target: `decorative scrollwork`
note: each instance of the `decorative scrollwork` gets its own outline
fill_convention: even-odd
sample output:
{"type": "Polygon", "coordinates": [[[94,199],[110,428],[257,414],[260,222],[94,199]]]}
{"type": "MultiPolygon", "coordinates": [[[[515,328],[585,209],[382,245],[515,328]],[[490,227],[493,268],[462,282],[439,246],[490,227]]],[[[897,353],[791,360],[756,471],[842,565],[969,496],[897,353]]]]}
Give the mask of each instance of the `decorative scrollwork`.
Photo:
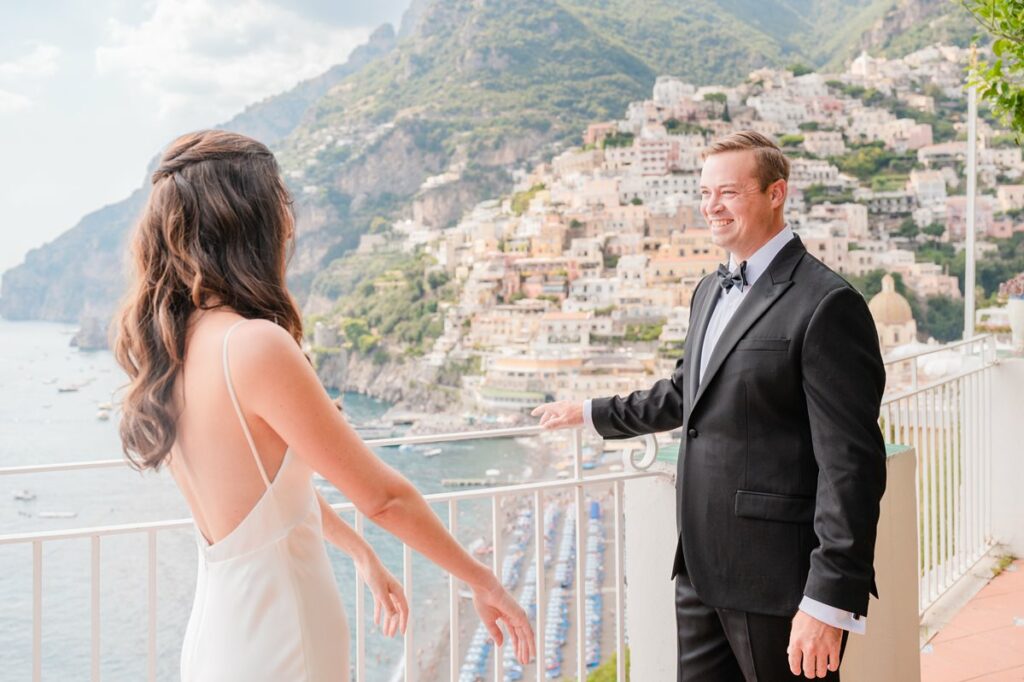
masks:
{"type": "Polygon", "coordinates": [[[623,450],[623,467],[628,470],[643,471],[647,470],[654,462],[657,456],[658,448],[657,440],[653,434],[647,434],[642,437],[644,444],[644,448],[641,455],[637,455],[638,449],[632,448],[623,450]]]}

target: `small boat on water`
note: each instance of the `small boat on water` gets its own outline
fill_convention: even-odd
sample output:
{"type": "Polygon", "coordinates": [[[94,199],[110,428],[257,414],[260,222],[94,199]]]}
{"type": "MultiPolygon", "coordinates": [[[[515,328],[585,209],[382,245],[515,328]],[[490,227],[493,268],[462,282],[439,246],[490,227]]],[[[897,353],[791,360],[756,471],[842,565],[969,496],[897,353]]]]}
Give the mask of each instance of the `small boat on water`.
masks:
{"type": "Polygon", "coordinates": [[[433,447],[435,448],[430,448],[423,451],[423,456],[427,458],[433,457],[438,455],[442,453],[442,449],[438,447],[433,447]]]}
{"type": "Polygon", "coordinates": [[[96,412],[96,418],[101,421],[107,421],[110,417],[110,413],[106,410],[101,409],[96,412]]]}
{"type": "Polygon", "coordinates": [[[13,491],[12,495],[14,500],[25,501],[30,501],[36,499],[36,494],[28,489],[19,489],[13,491]]]}
{"type": "Polygon", "coordinates": [[[42,511],[37,513],[38,518],[50,518],[54,519],[65,518],[73,518],[77,517],[77,512],[71,511],[42,511]]]}
{"type": "Polygon", "coordinates": [[[492,468],[485,471],[485,476],[493,478],[500,475],[501,471],[497,469],[492,468]]]}

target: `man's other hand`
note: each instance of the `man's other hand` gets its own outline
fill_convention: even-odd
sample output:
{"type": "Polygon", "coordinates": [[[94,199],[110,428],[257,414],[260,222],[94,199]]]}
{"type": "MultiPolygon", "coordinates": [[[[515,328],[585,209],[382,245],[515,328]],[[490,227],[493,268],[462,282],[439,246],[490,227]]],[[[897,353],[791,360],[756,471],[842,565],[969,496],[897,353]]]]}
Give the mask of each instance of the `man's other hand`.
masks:
{"type": "Polygon", "coordinates": [[[531,416],[540,417],[539,425],[547,429],[556,429],[578,427],[584,425],[583,410],[583,403],[570,401],[559,401],[540,405],[531,412],[531,416]]]}
{"type": "Polygon", "coordinates": [[[792,622],[790,641],[787,651],[791,672],[795,675],[803,674],[807,679],[822,678],[830,671],[838,671],[842,636],[842,629],[821,622],[803,611],[798,610],[792,622]]]}

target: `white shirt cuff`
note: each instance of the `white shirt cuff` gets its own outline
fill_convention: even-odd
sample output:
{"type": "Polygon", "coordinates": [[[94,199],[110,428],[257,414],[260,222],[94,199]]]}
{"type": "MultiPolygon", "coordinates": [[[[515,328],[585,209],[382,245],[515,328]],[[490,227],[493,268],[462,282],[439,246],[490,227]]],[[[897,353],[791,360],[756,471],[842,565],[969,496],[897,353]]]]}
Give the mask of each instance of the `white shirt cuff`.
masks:
{"type": "Polygon", "coordinates": [[[803,611],[814,618],[826,624],[857,634],[865,634],[866,628],[866,617],[859,617],[852,613],[830,606],[805,595],[799,606],[799,610],[803,611]]]}
{"type": "Polygon", "coordinates": [[[592,400],[588,399],[584,401],[583,408],[583,414],[584,428],[594,435],[600,437],[600,433],[596,429],[593,422],[592,411],[592,400]]]}

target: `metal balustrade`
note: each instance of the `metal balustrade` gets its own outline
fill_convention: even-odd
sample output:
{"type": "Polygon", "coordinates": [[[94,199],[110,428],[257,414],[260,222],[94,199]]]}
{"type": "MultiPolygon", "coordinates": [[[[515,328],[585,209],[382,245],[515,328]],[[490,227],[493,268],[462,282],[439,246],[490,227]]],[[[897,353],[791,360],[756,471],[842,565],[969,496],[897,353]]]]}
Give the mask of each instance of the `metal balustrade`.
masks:
{"type": "Polygon", "coordinates": [[[890,384],[895,383],[898,388],[883,399],[880,422],[886,442],[904,444],[915,448],[917,460],[919,591],[919,610],[922,614],[992,548],[991,487],[992,468],[991,373],[998,362],[994,337],[985,335],[928,350],[886,363],[890,384]],[[950,370],[923,382],[920,359],[943,352],[957,354],[950,370]]]}
{"type": "MultiPolygon", "coordinates": [[[[919,609],[922,614],[993,546],[990,498],[992,475],[991,374],[997,362],[994,337],[983,336],[931,349],[886,363],[891,390],[883,399],[879,421],[886,442],[908,445],[916,449],[919,535],[918,551],[920,574],[919,609]],[[920,359],[942,352],[958,354],[957,367],[937,378],[922,377],[920,359]]],[[[614,626],[617,679],[625,679],[624,521],[623,510],[625,483],[633,479],[668,474],[647,471],[657,453],[654,436],[646,436],[642,457],[636,458],[636,450],[627,451],[624,472],[583,476],[581,430],[570,432],[574,469],[572,478],[496,487],[454,491],[424,496],[430,502],[447,506],[450,530],[456,534],[459,503],[490,499],[494,571],[502,571],[501,500],[516,496],[529,498],[533,513],[533,556],[536,575],[536,681],[545,680],[545,607],[550,594],[545,581],[543,520],[546,493],[570,492],[575,513],[576,558],[573,585],[576,627],[576,679],[586,680],[585,599],[587,518],[584,507],[586,490],[599,487],[612,490],[612,538],[607,544],[614,587],[614,626]]],[[[147,678],[155,681],[157,665],[157,540],[160,533],[192,526],[190,518],[167,521],[0,535],[0,545],[24,545],[32,550],[32,680],[41,680],[43,604],[43,546],[48,543],[88,539],[90,546],[91,680],[100,680],[100,557],[104,538],[129,534],[147,537],[147,678]]],[[[532,427],[367,440],[369,446],[440,443],[467,440],[538,436],[544,429],[532,427]]],[[[353,643],[353,669],[357,682],[366,679],[364,584],[356,577],[353,643]]],[[[0,476],[53,473],[126,466],[122,459],[0,468],[0,476]]],[[[453,682],[460,676],[458,580],[449,577],[449,672],[453,682]]],[[[402,578],[411,604],[415,588],[411,550],[404,545],[402,578]]],[[[411,621],[404,640],[405,662],[414,661],[416,633],[411,621]]],[[[335,511],[355,513],[355,532],[364,533],[365,518],[350,504],[334,504],[335,511]]],[[[503,660],[495,649],[491,680],[503,680],[503,660]]],[[[405,664],[404,680],[415,680],[414,665],[405,664]]]]}
{"type": "MultiPolygon", "coordinates": [[[[501,577],[502,563],[502,499],[519,496],[532,500],[534,566],[537,573],[537,604],[535,626],[537,657],[535,664],[537,682],[546,679],[543,655],[546,629],[543,606],[548,595],[545,583],[543,519],[546,493],[571,492],[576,513],[575,530],[578,549],[573,590],[576,607],[576,678],[586,680],[585,601],[585,545],[588,520],[583,508],[587,489],[612,489],[613,536],[609,544],[613,565],[615,617],[615,647],[618,679],[625,679],[624,546],[623,497],[625,481],[664,474],[647,471],[656,456],[657,445],[653,436],[645,437],[640,457],[635,449],[625,451],[623,472],[583,476],[582,432],[577,429],[570,432],[575,475],[571,478],[425,495],[427,502],[447,505],[450,531],[456,533],[459,503],[474,500],[490,500],[494,570],[501,577]]],[[[90,544],[90,610],[91,680],[99,681],[101,666],[100,627],[100,561],[103,539],[118,535],[134,534],[147,537],[147,679],[157,680],[157,542],[159,534],[192,526],[191,518],[167,521],[0,535],[0,545],[24,545],[32,548],[32,666],[34,682],[42,678],[43,570],[43,545],[61,541],[88,540],[90,544]]],[[[370,447],[535,436],[544,431],[538,427],[519,428],[367,440],[370,447]]],[[[352,661],[356,682],[366,679],[365,589],[357,574],[355,589],[355,622],[352,661]]],[[[460,669],[458,580],[448,578],[450,628],[449,647],[451,681],[459,680],[460,669]]],[[[126,466],[123,460],[102,461],[0,468],[0,476],[51,473],[126,466]]],[[[414,641],[416,634],[411,618],[404,638],[405,682],[416,680],[414,641]]],[[[403,581],[408,601],[413,603],[415,587],[411,548],[403,546],[403,581]]],[[[362,535],[366,518],[349,503],[331,505],[336,511],[355,513],[354,529],[362,535]]],[[[495,649],[490,680],[504,681],[502,653],[495,649]]]]}

